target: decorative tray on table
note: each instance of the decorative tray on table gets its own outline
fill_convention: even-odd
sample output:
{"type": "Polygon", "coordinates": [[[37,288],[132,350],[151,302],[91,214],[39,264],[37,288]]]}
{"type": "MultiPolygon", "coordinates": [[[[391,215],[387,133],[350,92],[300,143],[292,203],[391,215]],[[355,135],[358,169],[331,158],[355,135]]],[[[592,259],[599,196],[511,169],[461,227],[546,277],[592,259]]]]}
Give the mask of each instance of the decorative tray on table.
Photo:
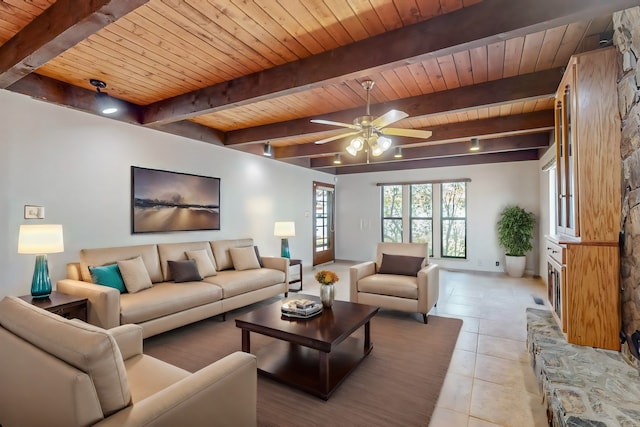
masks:
{"type": "Polygon", "coordinates": [[[306,299],[292,299],[283,303],[281,309],[283,316],[287,317],[304,319],[314,317],[322,312],[322,303],[306,299]]]}

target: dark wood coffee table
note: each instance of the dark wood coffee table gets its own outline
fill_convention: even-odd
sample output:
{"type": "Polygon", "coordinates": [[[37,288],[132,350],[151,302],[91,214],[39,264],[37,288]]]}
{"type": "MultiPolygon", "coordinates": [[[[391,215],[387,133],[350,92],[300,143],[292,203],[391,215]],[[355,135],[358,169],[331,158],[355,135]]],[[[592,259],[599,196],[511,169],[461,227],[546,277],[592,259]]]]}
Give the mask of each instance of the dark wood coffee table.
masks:
{"type": "MultiPolygon", "coordinates": [[[[291,319],[281,315],[282,300],[235,318],[236,326],[242,329],[242,350],[250,353],[250,331],[278,339],[259,350],[257,354],[258,372],[261,374],[327,400],[342,382],[371,351],[373,347],[370,337],[370,320],[378,311],[378,307],[341,301],[335,301],[332,309],[324,309],[322,314],[309,319],[291,319]],[[364,325],[364,337],[359,337],[351,335],[364,325]]],[[[318,299],[317,297],[297,294],[296,298],[318,299]]]]}

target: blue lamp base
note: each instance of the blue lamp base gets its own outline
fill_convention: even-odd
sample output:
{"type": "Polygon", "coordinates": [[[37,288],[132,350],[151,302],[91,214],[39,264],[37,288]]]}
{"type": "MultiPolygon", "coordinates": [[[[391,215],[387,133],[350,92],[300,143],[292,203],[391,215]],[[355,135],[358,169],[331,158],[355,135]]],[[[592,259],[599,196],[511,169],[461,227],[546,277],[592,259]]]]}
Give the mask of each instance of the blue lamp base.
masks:
{"type": "Polygon", "coordinates": [[[36,258],[34,273],[31,286],[31,294],[33,298],[47,298],[51,294],[52,288],[48,270],[47,255],[37,255],[36,258]]]}
{"type": "Polygon", "coordinates": [[[290,252],[288,240],[287,238],[282,238],[281,241],[281,257],[288,258],[290,258],[290,252]]]}

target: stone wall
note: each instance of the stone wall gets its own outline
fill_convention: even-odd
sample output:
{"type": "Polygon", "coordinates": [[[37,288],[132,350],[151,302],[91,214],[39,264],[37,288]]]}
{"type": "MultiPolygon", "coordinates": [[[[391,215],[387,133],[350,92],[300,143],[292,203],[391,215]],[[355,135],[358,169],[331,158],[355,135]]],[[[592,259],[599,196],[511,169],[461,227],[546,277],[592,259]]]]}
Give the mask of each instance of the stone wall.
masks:
{"type": "MultiPolygon", "coordinates": [[[[621,284],[623,288],[622,299],[622,313],[623,329],[627,336],[640,328],[640,88],[640,68],[638,64],[640,57],[640,6],[614,13],[613,21],[614,29],[614,41],[619,53],[618,91],[620,115],[622,120],[622,137],[621,146],[623,182],[623,197],[621,227],[625,232],[624,248],[621,254],[621,284]]],[[[629,347],[623,345],[623,351],[631,360],[629,347]]]]}

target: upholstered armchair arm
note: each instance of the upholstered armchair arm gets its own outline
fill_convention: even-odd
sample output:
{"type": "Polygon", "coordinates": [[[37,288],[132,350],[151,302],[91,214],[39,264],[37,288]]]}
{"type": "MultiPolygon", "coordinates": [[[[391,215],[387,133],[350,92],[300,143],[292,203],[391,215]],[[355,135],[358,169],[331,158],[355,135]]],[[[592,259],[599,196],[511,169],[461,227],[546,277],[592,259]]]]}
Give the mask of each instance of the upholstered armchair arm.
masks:
{"type": "Polygon", "coordinates": [[[423,313],[427,313],[437,302],[439,295],[439,269],[437,264],[429,264],[418,272],[417,278],[418,282],[418,312],[423,313]]]}
{"type": "Polygon", "coordinates": [[[375,274],[375,263],[371,261],[367,261],[350,267],[350,302],[358,302],[357,292],[358,294],[357,285],[358,280],[371,275],[375,274]]]}
{"type": "Polygon", "coordinates": [[[124,360],[126,360],[132,357],[143,353],[143,329],[141,326],[133,324],[126,324],[109,329],[108,331],[114,338],[119,348],[124,360]]]}
{"type": "Polygon", "coordinates": [[[88,323],[101,327],[105,329],[109,329],[120,325],[120,295],[119,291],[113,288],[94,284],[77,280],[68,279],[64,279],[57,282],[56,289],[61,292],[67,294],[87,298],[88,302],[87,317],[88,323]]]}
{"type": "Polygon", "coordinates": [[[257,400],[257,370],[255,356],[241,352],[235,352],[179,381],[159,392],[126,408],[96,424],[98,426],[143,426],[152,427],[188,425],[197,427],[202,426],[256,426],[257,422],[256,410],[257,400]]]}

